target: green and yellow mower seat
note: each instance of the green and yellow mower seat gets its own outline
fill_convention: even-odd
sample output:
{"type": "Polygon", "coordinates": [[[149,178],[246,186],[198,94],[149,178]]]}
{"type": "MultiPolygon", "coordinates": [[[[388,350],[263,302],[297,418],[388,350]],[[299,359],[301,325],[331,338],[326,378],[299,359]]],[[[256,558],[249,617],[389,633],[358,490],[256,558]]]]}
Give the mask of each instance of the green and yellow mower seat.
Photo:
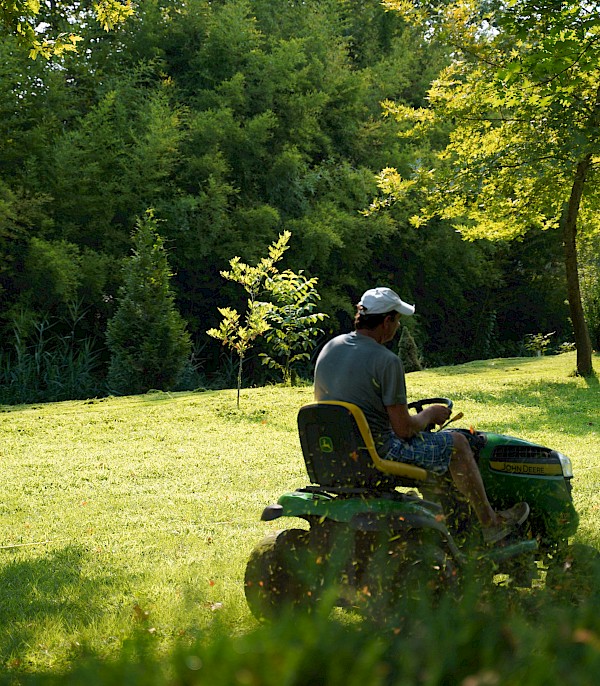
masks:
{"type": "Polygon", "coordinates": [[[376,451],[374,440],[363,411],[354,404],[338,401],[322,401],[305,405],[299,409],[298,424],[301,445],[307,470],[311,483],[327,488],[367,488],[384,489],[400,485],[417,485],[431,478],[427,471],[419,467],[381,458],[376,451]]]}

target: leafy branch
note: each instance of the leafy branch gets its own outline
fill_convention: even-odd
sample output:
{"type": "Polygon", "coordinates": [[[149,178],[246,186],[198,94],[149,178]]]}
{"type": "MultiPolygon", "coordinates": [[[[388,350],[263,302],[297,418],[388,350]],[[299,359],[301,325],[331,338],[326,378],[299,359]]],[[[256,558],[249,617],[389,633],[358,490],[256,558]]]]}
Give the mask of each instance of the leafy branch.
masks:
{"type": "MultiPolygon", "coordinates": [[[[60,33],[53,38],[44,38],[40,30],[39,16],[41,7],[40,0],[23,0],[19,2],[0,0],[0,23],[12,33],[21,44],[29,48],[29,55],[33,60],[40,56],[49,59],[53,56],[59,56],[66,52],[75,52],[77,48],[77,43],[83,39],[75,33],[60,33]]],[[[111,31],[133,14],[133,8],[131,0],[95,0],[92,4],[94,13],[98,22],[105,31],[111,31]]],[[[74,7],[64,3],[65,11],[72,12],[74,7]]]]}
{"type": "Polygon", "coordinates": [[[271,347],[271,355],[264,353],[260,355],[264,364],[281,372],[285,383],[293,385],[297,377],[295,366],[299,363],[308,361],[314,345],[314,339],[323,331],[316,325],[328,317],[325,313],[315,312],[320,297],[316,290],[317,278],[306,278],[302,272],[297,273],[288,270],[268,280],[266,286],[275,301],[270,307],[267,316],[271,326],[265,338],[271,347]]]}

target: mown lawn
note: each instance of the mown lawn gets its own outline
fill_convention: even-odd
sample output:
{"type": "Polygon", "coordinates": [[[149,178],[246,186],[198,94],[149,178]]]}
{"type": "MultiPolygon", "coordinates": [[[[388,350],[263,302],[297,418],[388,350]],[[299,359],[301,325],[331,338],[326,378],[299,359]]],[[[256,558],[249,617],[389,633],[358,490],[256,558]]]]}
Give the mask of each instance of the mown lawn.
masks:
{"type": "MultiPolygon", "coordinates": [[[[8,675],[60,671],[77,664],[82,651],[101,657],[117,657],[129,636],[145,634],[159,654],[206,639],[216,626],[237,637],[257,630],[243,598],[243,571],[251,549],[273,525],[258,521],[263,507],[282,492],[307,483],[294,421],[298,407],[312,398],[312,388],[271,387],[243,390],[241,408],[236,408],[234,391],[148,395],[0,409],[0,459],[3,487],[0,502],[0,664],[8,675]]],[[[600,548],[600,529],[598,525],[600,470],[600,395],[597,381],[587,381],[569,375],[575,364],[571,354],[554,357],[495,360],[410,374],[408,380],[410,398],[445,395],[466,415],[460,424],[517,435],[554,447],[570,456],[575,469],[574,498],[582,519],[577,540],[600,548]]]]}
{"type": "Polygon", "coordinates": [[[9,408],[0,415],[0,458],[3,469],[3,495],[0,505],[1,543],[0,660],[3,664],[44,668],[64,664],[76,644],[85,644],[106,655],[116,648],[141,620],[154,630],[157,640],[170,641],[184,635],[193,636],[221,613],[235,632],[253,625],[243,597],[243,566],[252,546],[265,532],[259,518],[262,506],[305,479],[294,422],[296,408],[311,397],[311,389],[267,388],[245,392],[241,410],[236,409],[234,392],[172,394],[154,393],[145,396],[9,408]]]}

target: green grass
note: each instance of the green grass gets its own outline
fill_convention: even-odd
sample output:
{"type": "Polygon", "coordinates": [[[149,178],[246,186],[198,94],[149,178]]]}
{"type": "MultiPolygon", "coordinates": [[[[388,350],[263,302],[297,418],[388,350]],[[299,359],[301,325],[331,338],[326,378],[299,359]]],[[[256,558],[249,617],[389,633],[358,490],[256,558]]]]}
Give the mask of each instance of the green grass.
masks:
{"type": "Polygon", "coordinates": [[[101,654],[110,654],[142,620],[160,641],[169,642],[183,635],[194,636],[219,614],[225,616],[233,632],[244,630],[253,624],[245,604],[242,579],[244,564],[252,546],[264,535],[266,527],[258,521],[263,507],[283,491],[304,483],[305,475],[294,423],[297,407],[311,398],[311,389],[265,388],[245,392],[241,409],[235,409],[235,391],[175,394],[156,393],[135,397],[8,408],[0,416],[0,461],[3,473],[3,496],[0,503],[0,587],[8,590],[0,599],[0,662],[38,669],[65,665],[74,646],[85,643],[101,654]]]}
{"type": "MultiPolygon", "coordinates": [[[[307,483],[294,420],[299,406],[312,399],[312,388],[271,387],[243,390],[241,408],[235,409],[235,391],[167,394],[152,393],[142,396],[5,408],[0,413],[0,464],[3,470],[0,516],[0,664],[8,674],[59,672],[79,663],[82,650],[103,658],[118,657],[129,637],[143,635],[152,640],[152,649],[161,655],[206,639],[217,630],[239,637],[252,636],[257,626],[245,605],[242,574],[251,549],[274,524],[259,522],[261,509],[284,491],[307,483]]],[[[600,397],[598,383],[570,376],[575,361],[571,354],[554,357],[495,360],[410,374],[407,380],[411,399],[439,395],[450,396],[465,415],[461,425],[516,435],[554,447],[570,456],[575,470],[574,499],[582,520],[576,540],[600,547],[598,483],[600,475],[600,397]]]]}

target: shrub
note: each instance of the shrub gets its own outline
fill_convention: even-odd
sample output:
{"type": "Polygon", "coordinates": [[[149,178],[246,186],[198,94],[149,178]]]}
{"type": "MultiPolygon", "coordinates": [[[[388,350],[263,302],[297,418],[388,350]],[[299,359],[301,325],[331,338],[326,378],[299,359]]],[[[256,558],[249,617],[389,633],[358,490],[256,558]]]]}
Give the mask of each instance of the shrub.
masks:
{"type": "Polygon", "coordinates": [[[51,686],[127,683],[131,686],[192,686],[246,684],[304,686],[311,683],[326,686],[390,686],[406,684],[429,686],[440,684],[506,685],[530,684],[556,686],[567,684],[591,684],[600,667],[598,601],[594,595],[581,605],[558,605],[546,594],[519,597],[505,588],[486,589],[470,583],[460,599],[445,597],[435,605],[426,597],[400,601],[393,623],[384,625],[356,620],[338,621],[319,611],[315,616],[285,615],[273,624],[261,625],[243,634],[231,635],[231,631],[217,622],[195,642],[180,643],[165,653],[156,637],[142,630],[124,644],[121,654],[111,661],[84,653],[71,671],[41,674],[14,674],[0,675],[0,684],[51,686]]]}
{"type": "Polygon", "coordinates": [[[311,353],[314,348],[316,337],[324,332],[316,325],[327,317],[325,313],[314,312],[320,297],[316,290],[317,278],[307,279],[301,271],[297,273],[287,270],[267,280],[267,288],[274,301],[270,306],[267,316],[271,328],[266,332],[266,340],[270,349],[268,354],[264,353],[260,355],[263,363],[281,373],[286,384],[296,385],[299,374],[299,365],[310,360],[311,353]]]}
{"type": "Polygon", "coordinates": [[[555,332],[552,332],[547,334],[537,333],[539,334],[530,334],[526,336],[525,347],[529,352],[536,356],[540,356],[544,355],[551,343],[551,338],[555,332]]]}
{"type": "Polygon", "coordinates": [[[221,271],[222,277],[241,285],[248,295],[247,309],[243,317],[234,309],[228,307],[218,308],[223,318],[219,327],[208,330],[208,335],[219,340],[237,354],[239,360],[237,382],[237,404],[239,408],[243,363],[256,338],[264,336],[270,348],[269,354],[261,353],[262,363],[281,372],[286,383],[294,383],[298,364],[310,360],[310,352],[314,346],[313,338],[321,332],[315,325],[327,316],[314,311],[319,296],[315,288],[317,278],[308,279],[301,272],[297,274],[289,270],[280,273],[276,265],[287,249],[291,233],[285,230],[269,248],[269,256],[260,260],[256,266],[245,264],[237,256],[230,260],[231,271],[221,271]],[[270,297],[276,302],[266,302],[260,298],[270,297]]]}

